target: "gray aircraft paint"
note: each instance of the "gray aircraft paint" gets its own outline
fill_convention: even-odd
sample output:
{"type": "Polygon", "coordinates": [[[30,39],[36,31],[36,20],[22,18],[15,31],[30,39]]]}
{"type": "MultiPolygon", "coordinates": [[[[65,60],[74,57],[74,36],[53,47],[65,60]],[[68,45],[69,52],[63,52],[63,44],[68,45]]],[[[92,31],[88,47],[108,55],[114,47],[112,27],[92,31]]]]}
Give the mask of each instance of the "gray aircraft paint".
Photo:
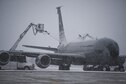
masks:
{"type": "Polygon", "coordinates": [[[90,54],[91,57],[93,54],[91,53],[96,53],[95,55],[98,56],[98,55],[101,56],[105,57],[106,56],[110,56],[115,57],[119,56],[119,47],[117,43],[113,40],[108,38],[104,38],[96,40],[92,40],[79,42],[72,42],[67,44],[66,41],[67,43],[64,30],[63,25],[61,10],[60,11],[61,7],[57,7],[58,16],[59,22],[59,38],[60,40],[58,48],[58,53],[76,53],[86,56],[88,55],[89,56],[88,54],[90,54]]]}
{"type": "MultiPolygon", "coordinates": [[[[78,55],[74,58],[73,56],[73,60],[75,61],[77,60],[76,57],[81,55],[82,59],[81,61],[78,57],[79,60],[78,63],[83,64],[83,62],[88,63],[86,64],[91,64],[95,65],[96,64],[101,65],[99,64],[104,65],[116,65],[120,63],[120,61],[116,61],[119,60],[120,60],[119,55],[119,47],[117,43],[113,40],[108,38],[104,38],[93,40],[86,41],[76,42],[66,43],[66,39],[64,30],[63,25],[61,12],[60,7],[57,7],[58,16],[59,22],[59,40],[60,38],[59,46],[57,48],[58,52],[57,50],[55,53],[59,53],[59,55],[63,53],[65,54],[63,55],[70,53],[78,55]]],[[[26,45],[25,47],[29,47],[39,49],[46,49],[43,47],[38,47],[26,45]]],[[[47,48],[46,50],[52,50],[51,51],[54,50],[54,48],[50,49],[52,48],[47,48]]],[[[125,62],[123,61],[125,60],[121,61],[122,62],[125,62]]],[[[66,57],[68,57],[67,54],[66,57]]],[[[77,65],[77,62],[76,63],[77,65]]]]}
{"type": "MultiPolygon", "coordinates": [[[[58,49],[58,53],[75,53],[80,55],[85,58],[84,59],[83,61],[82,59],[82,64],[84,62],[87,64],[91,64],[96,65],[94,64],[105,65],[113,65],[120,64],[120,62],[115,60],[119,60],[119,47],[117,43],[113,40],[108,38],[102,38],[97,40],[93,40],[80,42],[73,42],[66,44],[62,44],[65,43],[66,43],[66,39],[64,30],[62,21],[62,17],[60,9],[60,6],[57,10],[59,19],[59,37],[61,40],[60,39],[61,43],[60,45],[59,43],[58,49]]],[[[72,60],[77,61],[77,59],[73,60],[75,59],[72,60]]],[[[81,63],[81,62],[79,59],[80,63],[81,63]]],[[[123,61],[122,61],[123,63],[125,62],[123,61]]]]}

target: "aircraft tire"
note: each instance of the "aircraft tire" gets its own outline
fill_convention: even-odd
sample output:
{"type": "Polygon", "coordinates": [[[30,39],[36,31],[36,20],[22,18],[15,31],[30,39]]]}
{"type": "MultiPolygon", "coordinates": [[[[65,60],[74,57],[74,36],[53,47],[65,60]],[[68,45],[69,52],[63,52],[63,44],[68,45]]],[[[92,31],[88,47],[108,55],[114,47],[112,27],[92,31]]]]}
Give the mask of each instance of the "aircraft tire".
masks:
{"type": "Polygon", "coordinates": [[[105,68],[101,65],[98,66],[98,71],[103,71],[103,68],[105,68]]]}
{"type": "Polygon", "coordinates": [[[125,71],[123,67],[122,69],[121,67],[120,72],[124,72],[125,71]]]}
{"type": "Polygon", "coordinates": [[[24,70],[30,70],[30,69],[27,65],[26,67],[25,65],[24,70]]]}
{"type": "Polygon", "coordinates": [[[110,71],[110,67],[107,65],[103,67],[103,71],[110,71]]]}
{"type": "Polygon", "coordinates": [[[119,65],[118,68],[115,68],[114,71],[117,71],[124,72],[125,70],[123,65],[119,65]]]}
{"type": "Polygon", "coordinates": [[[110,71],[110,68],[106,67],[105,68],[104,66],[103,71],[110,71]]]}
{"type": "Polygon", "coordinates": [[[119,65],[119,70],[120,72],[124,72],[125,70],[123,65],[119,65]]]}
{"type": "Polygon", "coordinates": [[[106,71],[110,71],[110,70],[109,66],[107,69],[106,67],[106,71]]]}
{"type": "Polygon", "coordinates": [[[97,72],[96,68],[95,70],[93,66],[91,67],[89,67],[86,65],[83,66],[83,71],[95,71],[96,70],[97,72]]]}

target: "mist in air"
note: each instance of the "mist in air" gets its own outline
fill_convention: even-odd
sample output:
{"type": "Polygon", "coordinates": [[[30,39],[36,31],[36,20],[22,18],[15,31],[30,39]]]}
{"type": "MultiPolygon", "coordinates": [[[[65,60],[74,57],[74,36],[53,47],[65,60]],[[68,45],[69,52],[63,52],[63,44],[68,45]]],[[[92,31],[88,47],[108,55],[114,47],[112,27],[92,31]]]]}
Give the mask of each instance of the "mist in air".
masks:
{"type": "Polygon", "coordinates": [[[47,46],[55,47],[59,44],[58,39],[58,19],[56,7],[59,6],[63,6],[61,9],[63,21],[65,32],[67,39],[68,42],[78,40],[78,35],[81,34],[83,35],[87,33],[94,37],[95,38],[101,38],[105,37],[110,38],[114,40],[119,44],[120,50],[120,55],[126,55],[126,45],[125,47],[126,40],[125,36],[126,36],[126,7],[126,0],[0,0],[0,50],[9,50],[12,46],[19,36],[26,28],[31,22],[35,24],[41,23],[44,24],[45,28],[51,35],[43,34],[38,33],[35,37],[31,28],[19,44],[17,48],[17,50],[31,51],[33,52],[40,51],[38,52],[43,52],[45,51],[32,49],[22,47],[22,45],[26,45],[47,46]]]}

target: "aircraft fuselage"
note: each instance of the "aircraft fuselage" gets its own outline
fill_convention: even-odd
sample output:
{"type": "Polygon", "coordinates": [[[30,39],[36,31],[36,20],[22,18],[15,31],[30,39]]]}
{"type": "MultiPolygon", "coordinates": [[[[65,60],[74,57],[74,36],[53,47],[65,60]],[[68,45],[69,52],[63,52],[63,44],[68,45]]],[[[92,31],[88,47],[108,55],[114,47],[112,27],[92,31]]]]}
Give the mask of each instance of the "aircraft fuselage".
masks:
{"type": "MultiPolygon", "coordinates": [[[[69,43],[64,46],[60,47],[58,52],[61,53],[73,53],[80,54],[80,55],[85,57],[84,61],[83,59],[82,61],[85,63],[88,64],[99,65],[97,64],[107,65],[105,64],[110,65],[116,65],[118,64],[120,59],[119,56],[119,47],[117,43],[113,40],[108,38],[104,38],[96,40],[83,41],[79,42],[75,42],[69,43]]],[[[80,61],[82,60],[79,60],[77,61],[76,59],[77,63],[75,62],[75,64],[79,64],[81,64],[77,62],[79,62],[79,61],[82,62],[80,61]]]]}

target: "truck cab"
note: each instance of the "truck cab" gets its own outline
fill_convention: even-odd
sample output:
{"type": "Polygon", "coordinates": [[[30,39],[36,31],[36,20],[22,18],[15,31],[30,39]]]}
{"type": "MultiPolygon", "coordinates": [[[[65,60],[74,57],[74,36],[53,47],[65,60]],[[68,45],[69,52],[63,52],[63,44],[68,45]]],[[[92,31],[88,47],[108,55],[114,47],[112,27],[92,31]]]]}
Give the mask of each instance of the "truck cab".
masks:
{"type": "Polygon", "coordinates": [[[28,57],[23,55],[21,56],[10,56],[10,60],[8,64],[1,66],[0,65],[1,69],[2,70],[34,70],[34,66],[35,68],[34,64],[28,61],[28,57]]]}

